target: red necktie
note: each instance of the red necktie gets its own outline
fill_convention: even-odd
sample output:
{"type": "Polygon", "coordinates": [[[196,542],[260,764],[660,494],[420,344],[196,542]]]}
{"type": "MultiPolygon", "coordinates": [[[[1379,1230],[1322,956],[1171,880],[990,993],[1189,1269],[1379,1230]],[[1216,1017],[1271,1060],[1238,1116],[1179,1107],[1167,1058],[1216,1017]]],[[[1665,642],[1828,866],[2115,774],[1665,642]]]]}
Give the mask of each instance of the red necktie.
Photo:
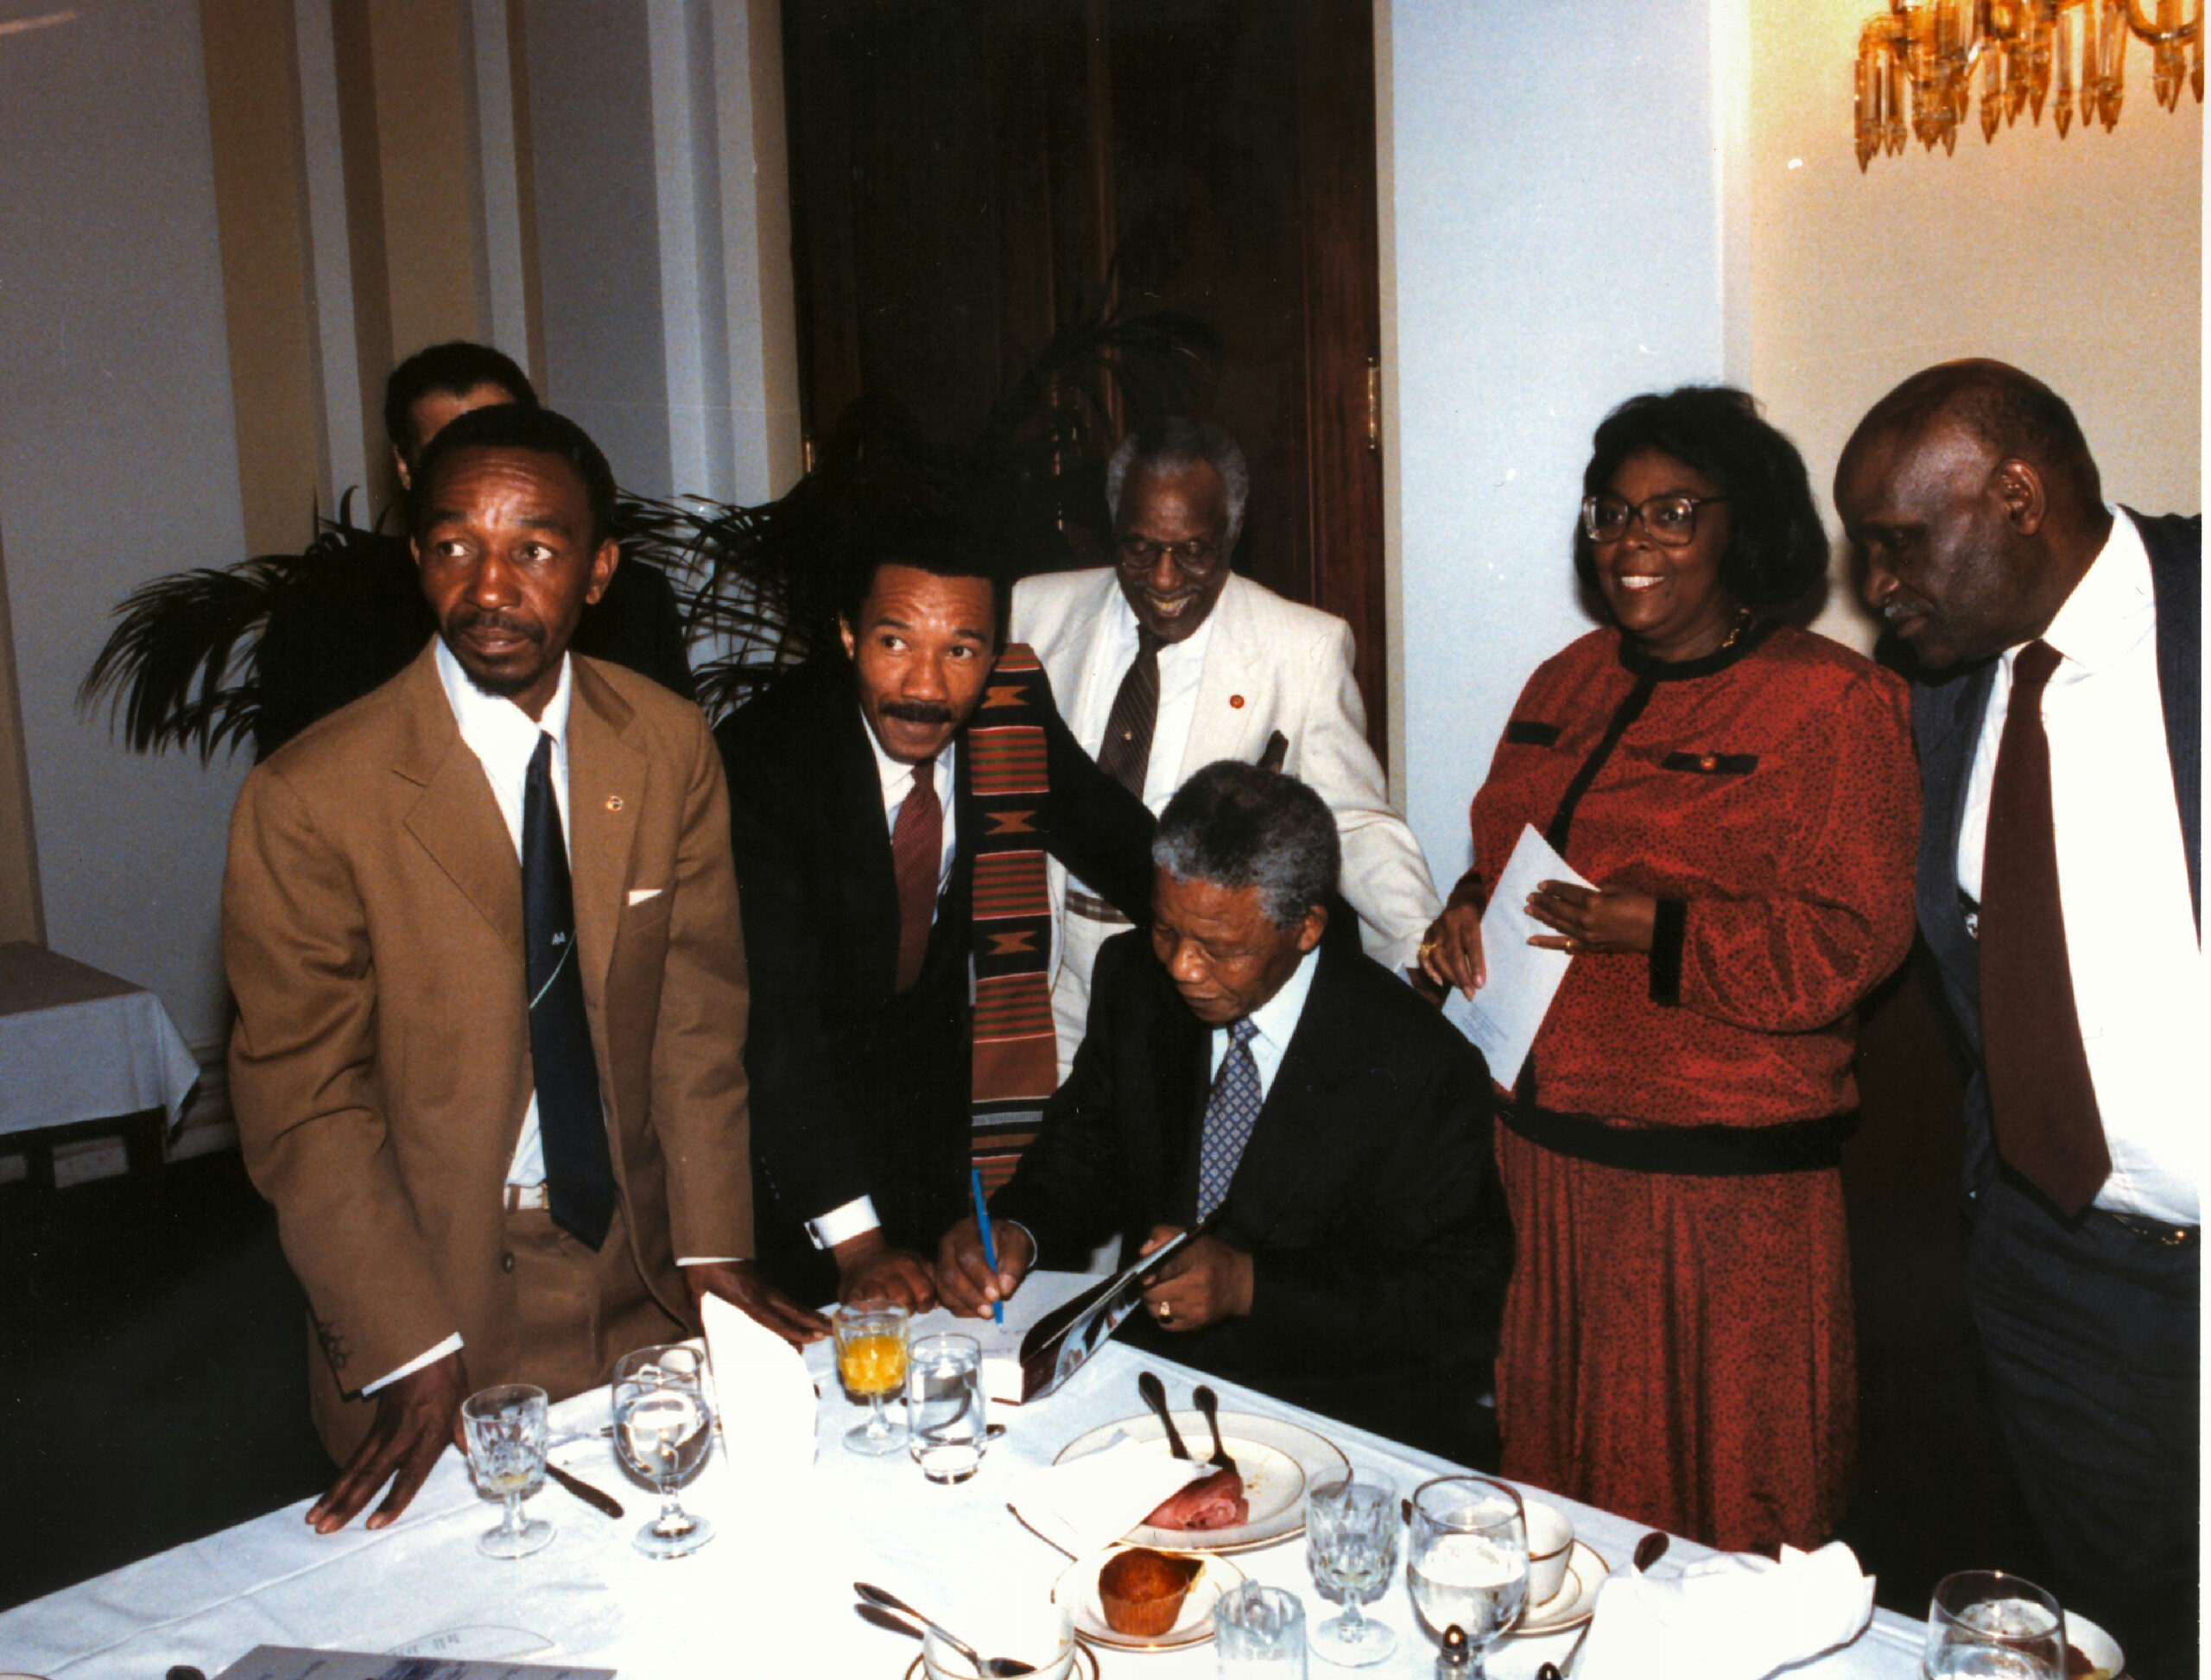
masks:
{"type": "Polygon", "coordinates": [[[1983,1051],[1998,1148],[2004,1160],[2071,1218],[2087,1208],[2112,1167],[2079,1024],[2065,935],[2055,841],[2049,745],[2041,714],[2043,691],[2061,657],[2056,650],[2037,639],[2015,656],[2011,696],[1993,775],[1988,812],[1979,932],[1983,1051]]]}
{"type": "Polygon", "coordinates": [[[900,804],[890,840],[899,908],[896,990],[902,993],[911,987],[920,975],[931,932],[941,876],[942,812],[934,785],[933,757],[912,766],[913,787],[900,804]]]}

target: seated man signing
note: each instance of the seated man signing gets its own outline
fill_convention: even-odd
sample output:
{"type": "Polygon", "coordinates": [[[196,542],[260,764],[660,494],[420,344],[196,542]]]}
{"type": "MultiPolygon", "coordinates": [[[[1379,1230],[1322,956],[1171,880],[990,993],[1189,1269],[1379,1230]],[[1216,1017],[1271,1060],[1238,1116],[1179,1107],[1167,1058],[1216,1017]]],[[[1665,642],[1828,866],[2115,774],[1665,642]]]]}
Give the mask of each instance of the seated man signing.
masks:
{"type": "Polygon", "coordinates": [[[952,1227],[938,1249],[938,1294],[953,1310],[979,1315],[1040,1262],[1067,1267],[1117,1229],[1128,1252],[1145,1252],[1200,1220],[1211,1230],[1162,1266],[1127,1336],[1136,1344],[1463,1462],[1494,1461],[1495,1441],[1478,1407],[1495,1341],[1511,1242],[1491,1163],[1487,1076],[1479,1056],[1428,1005],[1372,960],[1321,940],[1340,863],[1337,827],[1320,796],[1292,777],[1225,760],[1201,770],[1167,806],[1155,844],[1151,929],[1120,935],[1100,948],[1084,1043],[1016,1174],[991,1200],[1000,1265],[992,1274],[972,1217],[952,1227]]]}

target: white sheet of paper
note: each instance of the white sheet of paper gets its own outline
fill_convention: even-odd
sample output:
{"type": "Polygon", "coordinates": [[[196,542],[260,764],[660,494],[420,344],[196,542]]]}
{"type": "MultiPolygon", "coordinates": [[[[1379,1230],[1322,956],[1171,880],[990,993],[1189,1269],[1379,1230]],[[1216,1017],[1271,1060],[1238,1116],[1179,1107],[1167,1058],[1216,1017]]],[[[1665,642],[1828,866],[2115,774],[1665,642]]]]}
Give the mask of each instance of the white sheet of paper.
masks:
{"type": "Polygon", "coordinates": [[[1564,952],[1529,946],[1528,938],[1555,932],[1527,914],[1526,902],[1540,881],[1561,879],[1591,886],[1530,825],[1524,827],[1493,889],[1480,923],[1487,983],[1470,999],[1454,987],[1447,999],[1443,1015],[1483,1052],[1492,1078],[1504,1086],[1513,1085],[1573,958],[1564,952]]]}
{"type": "Polygon", "coordinates": [[[814,1459],[817,1401],[803,1354],[729,1302],[709,1292],[701,1302],[705,1337],[713,1369],[724,1449],[732,1465],[757,1486],[770,1482],[779,1486],[805,1477],[814,1459]]]}
{"type": "Polygon", "coordinates": [[[912,1319],[910,1336],[951,1333],[975,1337],[981,1347],[985,1398],[1011,1406],[1022,1404],[1020,1350],[1023,1339],[1038,1320],[1074,1296],[1102,1281],[1093,1274],[1039,1271],[1028,1275],[1005,1305],[1004,1323],[999,1326],[987,1316],[979,1319],[960,1317],[941,1307],[912,1319]]]}

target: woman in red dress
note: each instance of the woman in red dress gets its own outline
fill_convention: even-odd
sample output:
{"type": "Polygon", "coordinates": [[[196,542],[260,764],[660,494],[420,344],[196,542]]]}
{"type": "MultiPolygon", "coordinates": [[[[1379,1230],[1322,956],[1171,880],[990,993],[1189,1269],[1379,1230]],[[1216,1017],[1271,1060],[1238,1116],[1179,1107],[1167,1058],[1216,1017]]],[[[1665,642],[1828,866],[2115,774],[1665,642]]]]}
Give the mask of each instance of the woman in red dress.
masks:
{"type": "Polygon", "coordinates": [[[1472,811],[1475,859],[1422,949],[1431,978],[1471,989],[1482,982],[1479,909],[1525,826],[1543,835],[1596,890],[1546,880],[1528,902],[1547,944],[1574,957],[1524,1068],[1492,1070],[1513,1087],[1497,1150],[1517,1234],[1496,1377],[1505,1474],[1731,1550],[1815,1544],[1831,1532],[1849,1496],[1855,1436],[1855,1363],[1839,1149],[1855,1120],[1855,1009],[1909,951],[1918,799],[1904,684],[1856,654],[1773,616],[1823,575],[1828,549],[1800,456],[1740,391],[1698,387],[1631,399],[1597,428],[1574,555],[1580,579],[1612,620],[1541,665],[1523,691],[1472,811]]]}

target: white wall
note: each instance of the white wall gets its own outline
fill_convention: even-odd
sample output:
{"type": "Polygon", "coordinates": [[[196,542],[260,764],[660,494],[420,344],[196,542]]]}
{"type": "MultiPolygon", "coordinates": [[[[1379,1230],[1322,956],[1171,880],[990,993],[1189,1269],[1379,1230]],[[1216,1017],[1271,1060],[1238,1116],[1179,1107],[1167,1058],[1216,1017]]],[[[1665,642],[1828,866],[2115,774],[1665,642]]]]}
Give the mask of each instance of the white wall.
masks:
{"type": "Polygon", "coordinates": [[[226,562],[244,552],[198,8],[93,0],[67,9],[6,1],[0,22],[57,15],[59,22],[0,35],[0,510],[48,941],[55,949],[154,988],[195,1046],[214,1043],[226,1024],[218,945],[218,901],[227,815],[243,768],[178,757],[136,758],[111,743],[105,717],[79,717],[74,691],[109,629],[109,608],[141,581],[189,566],[226,562]]]}
{"type": "Polygon", "coordinates": [[[1513,700],[1534,665],[1590,626],[1575,604],[1569,539],[1591,432],[1607,409],[1636,391],[1720,377],[1723,352],[1720,199],[1714,139],[1712,22],[1706,0],[1655,6],[1611,0],[1576,7],[1469,5],[1455,0],[1393,0],[1378,12],[1385,340],[1395,346],[1387,472],[1402,615],[1403,794],[1408,816],[1445,889],[1469,864],[1467,811],[1513,700]]]}

